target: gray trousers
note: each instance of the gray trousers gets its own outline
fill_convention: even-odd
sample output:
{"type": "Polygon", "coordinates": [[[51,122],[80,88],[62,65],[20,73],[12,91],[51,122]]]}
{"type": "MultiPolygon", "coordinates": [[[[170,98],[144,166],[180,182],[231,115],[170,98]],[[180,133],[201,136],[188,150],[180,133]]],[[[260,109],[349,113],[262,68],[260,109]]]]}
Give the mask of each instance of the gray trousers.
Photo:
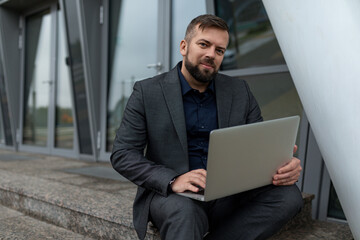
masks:
{"type": "Polygon", "coordinates": [[[157,194],[153,197],[150,207],[150,218],[153,224],[159,229],[162,240],[198,240],[203,239],[204,234],[208,233],[204,239],[228,240],[243,239],[253,240],[256,239],[265,239],[271,236],[281,229],[281,227],[301,210],[303,203],[301,194],[297,186],[280,186],[269,185],[264,187],[259,188],[227,197],[208,202],[201,202],[174,194],[170,194],[167,198],[157,194]]]}

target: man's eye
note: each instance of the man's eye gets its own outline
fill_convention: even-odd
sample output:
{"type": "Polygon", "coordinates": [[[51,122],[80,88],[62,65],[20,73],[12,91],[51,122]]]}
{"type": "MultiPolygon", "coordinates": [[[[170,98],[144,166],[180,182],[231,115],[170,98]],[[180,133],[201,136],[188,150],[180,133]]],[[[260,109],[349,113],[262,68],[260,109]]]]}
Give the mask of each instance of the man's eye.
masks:
{"type": "Polygon", "coordinates": [[[206,47],[208,45],[205,43],[200,43],[198,44],[202,47],[206,47]]]}
{"type": "Polygon", "coordinates": [[[217,49],[218,54],[223,55],[225,51],[221,49],[217,49]]]}

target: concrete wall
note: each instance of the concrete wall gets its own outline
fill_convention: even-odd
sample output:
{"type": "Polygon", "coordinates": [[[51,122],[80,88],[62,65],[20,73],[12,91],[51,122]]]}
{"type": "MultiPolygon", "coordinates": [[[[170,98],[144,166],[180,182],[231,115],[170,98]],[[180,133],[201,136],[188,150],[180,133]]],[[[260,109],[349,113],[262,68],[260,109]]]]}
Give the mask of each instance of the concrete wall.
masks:
{"type": "Polygon", "coordinates": [[[358,105],[360,101],[359,91],[360,87],[360,2],[356,0],[320,0],[316,1],[310,0],[293,1],[285,0],[263,0],[265,6],[290,71],[327,167],[353,234],[356,239],[360,239],[360,193],[359,189],[360,179],[360,164],[357,147],[360,140],[360,109],[358,105]]]}

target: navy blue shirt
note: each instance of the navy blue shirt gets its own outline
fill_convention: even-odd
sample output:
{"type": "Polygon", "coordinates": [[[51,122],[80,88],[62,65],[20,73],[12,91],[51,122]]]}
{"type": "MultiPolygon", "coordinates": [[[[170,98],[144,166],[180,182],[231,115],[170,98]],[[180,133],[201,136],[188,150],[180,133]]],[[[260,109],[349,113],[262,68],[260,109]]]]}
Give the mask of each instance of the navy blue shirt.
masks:
{"type": "Polygon", "coordinates": [[[181,63],[178,66],[178,72],[180,79],[182,91],[183,103],[185,116],[187,136],[189,160],[189,164],[190,170],[199,169],[206,169],[207,163],[207,157],[209,142],[209,135],[212,130],[218,128],[216,103],[214,83],[212,80],[205,92],[201,93],[198,90],[192,89],[181,72],[181,63]]]}

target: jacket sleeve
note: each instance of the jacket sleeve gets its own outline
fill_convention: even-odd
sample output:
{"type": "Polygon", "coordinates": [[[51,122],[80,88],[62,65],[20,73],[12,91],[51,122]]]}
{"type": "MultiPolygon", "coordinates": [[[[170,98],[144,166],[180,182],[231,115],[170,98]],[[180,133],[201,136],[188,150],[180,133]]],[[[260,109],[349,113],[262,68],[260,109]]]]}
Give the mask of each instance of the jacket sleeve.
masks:
{"type": "Polygon", "coordinates": [[[123,119],[118,130],[114,141],[112,153],[110,158],[113,168],[122,175],[137,185],[158,193],[164,196],[167,196],[168,183],[175,177],[180,175],[173,170],[162,165],[156,164],[145,157],[144,154],[147,142],[147,133],[146,112],[144,106],[144,102],[142,87],[140,82],[136,82],[134,86],[133,92],[130,97],[123,115],[123,119]]]}
{"type": "Polygon", "coordinates": [[[244,81],[246,88],[248,96],[248,101],[249,103],[247,116],[246,120],[246,124],[252,123],[259,122],[263,121],[260,108],[248,85],[246,82],[247,81],[244,81]]]}

